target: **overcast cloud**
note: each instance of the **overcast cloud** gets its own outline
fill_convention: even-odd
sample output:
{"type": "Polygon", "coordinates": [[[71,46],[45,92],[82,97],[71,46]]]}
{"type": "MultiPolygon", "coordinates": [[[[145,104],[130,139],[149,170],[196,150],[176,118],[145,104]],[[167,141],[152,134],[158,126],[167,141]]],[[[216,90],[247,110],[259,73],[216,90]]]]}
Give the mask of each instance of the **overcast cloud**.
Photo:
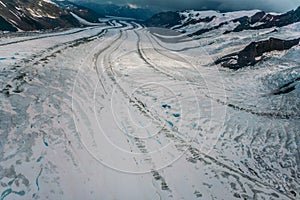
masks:
{"type": "MultiPolygon", "coordinates": [[[[223,11],[241,10],[258,9],[267,11],[272,12],[270,11],[277,12],[283,12],[294,9],[300,5],[300,0],[109,0],[105,1],[101,0],[86,0],[91,1],[102,3],[112,3],[125,5],[129,5],[141,7],[155,7],[160,8],[164,10],[174,10],[197,9],[211,9],[223,11]]],[[[81,0],[79,1],[85,1],[81,0]]]]}

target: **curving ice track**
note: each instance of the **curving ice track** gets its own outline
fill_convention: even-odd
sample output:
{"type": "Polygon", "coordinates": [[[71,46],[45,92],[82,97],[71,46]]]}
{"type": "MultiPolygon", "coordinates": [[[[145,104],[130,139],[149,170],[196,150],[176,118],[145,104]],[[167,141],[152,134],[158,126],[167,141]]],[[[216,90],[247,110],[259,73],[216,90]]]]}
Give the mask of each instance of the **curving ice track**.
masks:
{"type": "Polygon", "coordinates": [[[210,48],[206,49],[203,41],[195,41],[175,35],[167,30],[155,29],[146,29],[134,22],[114,22],[115,27],[98,27],[54,35],[42,35],[37,37],[16,39],[2,43],[1,51],[10,54],[16,45],[25,52],[17,52],[16,60],[3,60],[3,68],[1,72],[1,118],[0,163],[1,199],[47,199],[233,199],[237,198],[254,199],[294,199],[299,193],[299,113],[297,100],[292,102],[293,96],[283,97],[272,96],[268,85],[277,73],[276,68],[267,68],[260,70],[247,69],[237,72],[218,70],[217,66],[211,67],[210,48]],[[39,45],[33,52],[25,48],[39,45]],[[294,109],[288,109],[283,105],[294,105],[294,109]]]}

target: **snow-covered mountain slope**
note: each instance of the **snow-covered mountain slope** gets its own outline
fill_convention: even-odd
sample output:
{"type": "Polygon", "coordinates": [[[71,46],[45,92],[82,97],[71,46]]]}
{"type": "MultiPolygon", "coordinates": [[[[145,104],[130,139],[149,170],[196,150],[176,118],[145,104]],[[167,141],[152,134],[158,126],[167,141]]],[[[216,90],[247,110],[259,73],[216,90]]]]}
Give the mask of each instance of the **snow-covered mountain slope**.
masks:
{"type": "Polygon", "coordinates": [[[93,23],[97,23],[100,21],[97,19],[105,17],[103,16],[105,15],[101,15],[93,10],[83,6],[81,6],[66,0],[51,0],[61,8],[73,13],[78,16],[84,19],[89,22],[93,23]]]}
{"type": "Polygon", "coordinates": [[[300,6],[299,8],[283,14],[269,13],[262,11],[257,10],[243,11],[230,12],[226,13],[222,13],[214,11],[195,11],[193,10],[177,12],[172,12],[160,13],[155,15],[151,18],[145,21],[146,26],[163,27],[171,28],[176,30],[190,33],[191,36],[200,35],[208,32],[214,30],[218,30],[225,34],[232,32],[239,32],[245,30],[258,30],[262,29],[271,28],[282,27],[293,23],[300,22],[300,6]]]}
{"type": "Polygon", "coordinates": [[[228,24],[234,25],[234,20],[247,17],[250,17],[254,15],[258,12],[260,11],[256,10],[252,10],[250,11],[240,11],[224,13],[220,13],[215,11],[190,11],[180,12],[179,15],[180,15],[182,19],[180,25],[178,25],[172,28],[179,30],[183,29],[188,32],[195,32],[200,29],[208,29],[216,27],[219,27],[228,24]]]}
{"type": "Polygon", "coordinates": [[[94,12],[86,8],[80,6],[76,7],[77,6],[66,1],[54,3],[54,1],[46,0],[30,0],[26,1],[20,0],[13,1],[5,0],[1,0],[0,7],[0,30],[5,31],[14,31],[21,30],[26,31],[46,29],[62,28],[79,27],[82,25],[77,19],[72,16],[70,12],[74,13],[82,18],[96,22],[100,16],[94,12]],[[72,5],[67,8],[64,7],[67,5],[72,5]]]}
{"type": "MultiPolygon", "coordinates": [[[[282,14],[266,13],[262,11],[256,11],[258,10],[250,11],[243,11],[224,13],[220,13],[213,11],[203,12],[199,12],[191,11],[179,13],[182,17],[184,19],[181,21],[182,25],[174,28],[188,30],[192,31],[193,28],[200,29],[210,30],[227,27],[227,30],[222,33],[226,34],[232,32],[237,32],[245,30],[256,30],[269,28],[273,28],[285,26],[293,23],[300,22],[300,6],[298,9],[282,14]],[[208,23],[201,23],[205,18],[210,16],[212,20],[208,23]]],[[[199,35],[203,32],[200,31],[200,33],[194,32],[193,35],[199,35]]]]}
{"type": "MultiPolygon", "coordinates": [[[[191,34],[195,32],[191,25],[172,27],[181,31],[161,28],[147,28],[130,20],[112,19],[107,23],[112,26],[96,26],[69,30],[64,32],[28,35],[8,34],[0,37],[0,195],[1,199],[191,199],[300,199],[300,124],[300,69],[299,22],[280,27],[263,28],[258,30],[231,31],[225,34],[228,26],[216,28],[199,35],[191,34]],[[239,67],[232,69],[224,68],[222,60],[239,67]],[[246,62],[248,55],[251,62],[246,62]]],[[[206,24],[206,29],[217,26],[225,21],[244,16],[246,12],[238,12],[222,14],[205,12],[193,12],[203,20],[197,26],[206,24]]],[[[245,15],[252,16],[258,11],[250,11],[245,15]]],[[[166,21],[160,25],[172,25],[166,21]]],[[[172,19],[179,19],[173,14],[172,19]]],[[[183,23],[193,20],[185,19],[183,23]]]]}

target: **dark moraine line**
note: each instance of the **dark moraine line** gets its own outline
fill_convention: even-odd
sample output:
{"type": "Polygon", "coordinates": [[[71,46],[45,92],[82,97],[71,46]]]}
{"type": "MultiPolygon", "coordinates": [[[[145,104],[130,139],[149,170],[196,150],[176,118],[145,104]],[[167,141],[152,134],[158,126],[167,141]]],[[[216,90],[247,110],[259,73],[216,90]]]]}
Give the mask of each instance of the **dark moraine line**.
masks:
{"type": "Polygon", "coordinates": [[[41,36],[36,37],[27,39],[24,39],[16,41],[0,44],[0,46],[6,46],[8,45],[20,43],[30,41],[46,38],[57,37],[61,36],[65,36],[74,34],[82,32],[87,30],[91,30],[96,28],[100,28],[98,27],[94,27],[87,29],[83,29],[72,32],[66,33],[62,33],[53,35],[41,36]]]}
{"type": "MultiPolygon", "coordinates": [[[[58,34],[52,35],[40,36],[32,38],[20,40],[6,43],[0,44],[0,46],[4,46],[14,44],[30,41],[46,38],[57,37],[61,36],[65,36],[74,34],[82,32],[89,30],[96,29],[96,28],[100,28],[102,26],[93,26],[95,27],[91,27],[89,28],[83,29],[68,33],[63,33],[65,32],[58,34]]],[[[121,27],[117,27],[105,28],[108,29],[114,29],[121,28],[127,26],[124,24],[119,22],[121,25],[121,27]]]]}
{"type": "Polygon", "coordinates": [[[188,149],[188,150],[193,156],[195,158],[200,161],[204,162],[209,163],[209,161],[215,164],[220,167],[221,167],[230,171],[233,176],[239,175],[252,183],[258,186],[263,186],[274,191],[275,194],[278,193],[290,199],[292,199],[294,198],[290,196],[285,193],[282,193],[280,192],[275,188],[271,185],[251,176],[244,173],[238,169],[236,169],[220,161],[216,158],[213,157],[208,154],[202,152],[196,148],[191,146],[188,149]],[[203,157],[202,159],[200,156],[200,155],[203,157]],[[206,158],[207,160],[204,159],[206,158]]]}
{"type": "MultiPolygon", "coordinates": [[[[100,82],[103,89],[106,95],[107,94],[108,94],[101,79],[101,76],[99,71],[97,67],[97,63],[98,59],[102,53],[103,53],[116,44],[122,37],[124,33],[124,31],[132,30],[136,28],[135,27],[131,27],[124,30],[121,29],[120,32],[119,36],[114,40],[113,40],[111,44],[107,46],[106,47],[95,54],[93,59],[94,67],[96,70],[96,71],[98,78],[99,82],[100,82]]],[[[122,24],[122,28],[126,28],[127,26],[127,24],[121,22],[117,22],[121,24],[122,24]]],[[[118,44],[117,48],[126,40],[124,39],[118,44]]],[[[110,65],[111,72],[112,71],[113,73],[113,71],[110,65]]],[[[120,26],[119,28],[121,28],[120,26]]],[[[112,29],[114,29],[113,27],[112,29]]],[[[127,36],[126,37],[127,39],[127,36]]]]}
{"type": "Polygon", "coordinates": [[[296,88],[297,81],[298,82],[300,81],[300,77],[298,78],[297,78],[294,80],[286,84],[285,84],[271,94],[276,95],[287,94],[295,90],[296,88]]]}
{"type": "MultiPolygon", "coordinates": [[[[163,42],[163,41],[159,39],[159,36],[158,38],[155,34],[154,36],[151,32],[151,38],[154,40],[156,44],[165,49],[176,52],[182,52],[193,49],[201,48],[200,44],[199,46],[187,47],[181,49],[175,50],[165,47],[157,41],[159,40],[163,42]]],[[[191,40],[187,40],[181,41],[179,42],[187,42],[192,40],[194,41],[192,38],[191,40]]]]}
{"type": "Polygon", "coordinates": [[[288,114],[276,113],[258,112],[247,108],[241,107],[240,106],[225,102],[222,101],[218,99],[212,99],[210,96],[206,95],[206,97],[207,97],[222,105],[229,107],[235,110],[242,111],[258,116],[266,117],[276,119],[282,119],[286,120],[289,119],[293,119],[295,120],[300,119],[300,116],[296,114],[288,114]]]}
{"type": "Polygon", "coordinates": [[[176,80],[174,77],[167,73],[162,71],[149,62],[149,59],[145,57],[144,53],[141,47],[141,39],[139,34],[135,31],[134,31],[136,34],[138,38],[137,45],[137,47],[138,53],[141,59],[153,69],[156,71],[165,75],[168,77],[173,79],[176,80]]]}
{"type": "MultiPolygon", "coordinates": [[[[46,49],[33,55],[28,58],[23,60],[22,63],[25,63],[25,66],[21,67],[23,65],[20,63],[16,63],[18,64],[14,65],[18,67],[18,73],[16,73],[11,77],[6,77],[10,79],[5,81],[7,83],[11,83],[19,80],[18,79],[17,77],[23,74],[25,74],[24,69],[29,68],[27,67],[32,67],[40,62],[45,61],[51,58],[55,57],[55,55],[60,53],[64,50],[68,49],[68,48],[77,46],[82,44],[88,42],[92,41],[104,35],[107,31],[107,29],[103,29],[99,32],[91,36],[86,37],[71,41],[59,44],[46,49]],[[66,46],[62,48],[59,48],[63,46],[66,46]]],[[[6,94],[6,96],[7,96],[11,95],[8,93],[9,89],[11,86],[10,84],[6,84],[3,88],[0,88],[0,93],[6,94]]],[[[26,84],[25,80],[21,83],[26,84]]]]}

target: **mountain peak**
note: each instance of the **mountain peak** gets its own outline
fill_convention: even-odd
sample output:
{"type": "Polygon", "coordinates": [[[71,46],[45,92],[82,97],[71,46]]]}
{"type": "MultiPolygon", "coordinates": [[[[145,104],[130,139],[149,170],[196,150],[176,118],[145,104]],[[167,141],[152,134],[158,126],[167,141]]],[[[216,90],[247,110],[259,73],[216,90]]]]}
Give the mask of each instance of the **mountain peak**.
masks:
{"type": "Polygon", "coordinates": [[[70,12],[72,12],[84,19],[94,22],[98,22],[99,15],[93,11],[89,9],[79,6],[67,1],[41,0],[30,0],[24,1],[18,0],[14,1],[6,0],[2,0],[0,4],[0,30],[5,31],[14,31],[18,30],[27,31],[47,29],[78,27],[83,25],[75,18],[74,18],[70,12]]]}

